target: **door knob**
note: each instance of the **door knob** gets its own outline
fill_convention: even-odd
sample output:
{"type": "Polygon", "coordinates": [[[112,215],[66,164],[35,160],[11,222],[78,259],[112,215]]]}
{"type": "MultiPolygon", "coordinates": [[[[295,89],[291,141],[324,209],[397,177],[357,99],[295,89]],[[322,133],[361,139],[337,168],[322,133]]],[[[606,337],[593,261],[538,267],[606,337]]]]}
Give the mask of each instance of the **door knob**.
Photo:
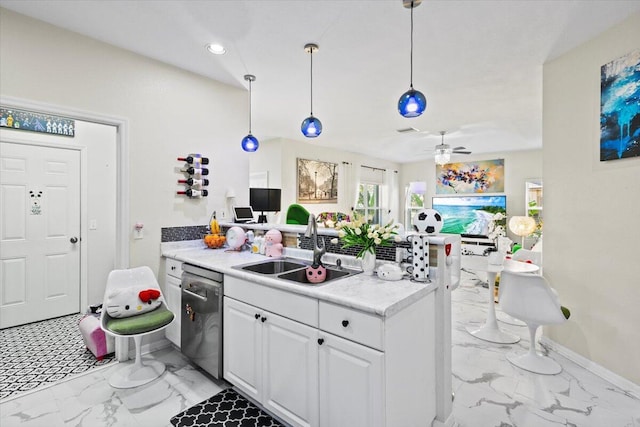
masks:
{"type": "Polygon", "coordinates": [[[78,242],[78,238],[76,237],[71,237],[70,240],[71,243],[74,244],[78,242]]]}

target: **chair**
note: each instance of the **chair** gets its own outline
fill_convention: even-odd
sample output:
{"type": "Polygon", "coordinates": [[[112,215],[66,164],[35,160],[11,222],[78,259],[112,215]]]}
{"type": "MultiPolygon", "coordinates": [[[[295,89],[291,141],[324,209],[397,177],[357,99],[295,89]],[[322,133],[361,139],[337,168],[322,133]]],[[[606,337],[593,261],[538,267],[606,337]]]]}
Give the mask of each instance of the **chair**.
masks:
{"type": "MultiPolygon", "coordinates": [[[[105,333],[115,337],[133,338],[135,345],[135,361],[131,363],[125,363],[109,378],[109,384],[116,388],[132,388],[148,383],[163,374],[165,366],[162,362],[154,360],[148,360],[142,363],[141,350],[142,337],[160,330],[168,326],[174,320],[174,314],[167,308],[162,296],[157,297],[160,290],[158,283],[152,271],[149,267],[144,266],[135,268],[111,271],[107,281],[100,324],[105,333]],[[125,292],[135,296],[135,300],[131,303],[126,303],[126,309],[143,311],[145,302],[139,299],[139,295],[148,295],[152,293],[155,297],[153,303],[159,302],[159,306],[153,310],[124,317],[112,317],[108,311],[114,312],[113,295],[125,292]],[[135,291],[144,289],[144,292],[136,293],[135,291]]],[[[147,304],[152,304],[151,300],[147,304]]]]}
{"type": "Polygon", "coordinates": [[[302,206],[298,204],[291,204],[287,210],[286,219],[286,224],[292,224],[307,225],[310,212],[302,206]]]}
{"type": "Polygon", "coordinates": [[[530,348],[528,353],[521,355],[513,353],[508,354],[507,358],[513,365],[532,372],[541,374],[552,375],[560,373],[562,369],[560,365],[552,359],[536,352],[535,339],[537,330],[540,325],[557,324],[565,323],[566,319],[561,309],[561,305],[555,292],[548,284],[545,278],[541,275],[525,273],[516,273],[504,270],[501,274],[500,289],[500,306],[504,312],[525,322],[529,330],[530,338],[530,348]]]}
{"type": "Polygon", "coordinates": [[[518,261],[530,261],[531,263],[541,267],[542,257],[542,253],[540,252],[524,249],[520,249],[513,254],[512,253],[511,259],[518,261]]]}

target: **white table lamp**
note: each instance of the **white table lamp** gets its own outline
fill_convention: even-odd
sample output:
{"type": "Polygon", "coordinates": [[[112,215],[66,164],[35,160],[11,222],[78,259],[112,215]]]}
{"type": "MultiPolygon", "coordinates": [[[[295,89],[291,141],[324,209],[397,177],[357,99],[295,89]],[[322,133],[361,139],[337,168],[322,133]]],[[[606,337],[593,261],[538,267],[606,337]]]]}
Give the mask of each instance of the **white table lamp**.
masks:
{"type": "Polygon", "coordinates": [[[513,216],[509,221],[509,229],[515,234],[522,238],[522,247],[524,247],[524,238],[534,232],[536,227],[536,223],[534,218],[525,216],[513,216]]]}

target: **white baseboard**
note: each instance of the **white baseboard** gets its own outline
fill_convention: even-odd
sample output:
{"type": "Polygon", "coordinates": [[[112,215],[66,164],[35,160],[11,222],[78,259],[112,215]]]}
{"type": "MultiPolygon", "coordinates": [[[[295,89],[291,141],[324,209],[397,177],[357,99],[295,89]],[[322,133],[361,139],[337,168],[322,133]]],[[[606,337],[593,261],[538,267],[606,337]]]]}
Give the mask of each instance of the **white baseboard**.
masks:
{"type": "Polygon", "coordinates": [[[538,342],[553,351],[563,356],[589,371],[632,395],[637,399],[640,399],[640,386],[625,378],[620,376],[596,363],[573,351],[544,336],[542,336],[538,342]]]}
{"type": "Polygon", "coordinates": [[[450,414],[446,421],[443,422],[438,420],[434,419],[432,423],[432,427],[458,427],[459,425],[455,420],[453,414],[450,414]]]}

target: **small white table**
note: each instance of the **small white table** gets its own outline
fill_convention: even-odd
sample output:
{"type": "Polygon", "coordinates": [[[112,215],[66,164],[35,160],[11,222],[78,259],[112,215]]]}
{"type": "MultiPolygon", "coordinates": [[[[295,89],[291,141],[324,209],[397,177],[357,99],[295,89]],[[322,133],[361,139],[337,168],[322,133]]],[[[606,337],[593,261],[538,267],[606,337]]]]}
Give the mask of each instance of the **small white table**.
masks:
{"type": "Polygon", "coordinates": [[[540,268],[536,265],[522,262],[505,259],[503,265],[499,265],[489,264],[488,257],[480,256],[461,256],[461,266],[466,269],[486,272],[489,285],[488,289],[489,301],[487,319],[484,325],[478,329],[467,327],[468,332],[478,338],[486,341],[503,344],[509,344],[516,343],[521,339],[518,336],[502,331],[497,324],[494,298],[496,277],[498,273],[504,270],[515,272],[535,272],[540,268]]]}

